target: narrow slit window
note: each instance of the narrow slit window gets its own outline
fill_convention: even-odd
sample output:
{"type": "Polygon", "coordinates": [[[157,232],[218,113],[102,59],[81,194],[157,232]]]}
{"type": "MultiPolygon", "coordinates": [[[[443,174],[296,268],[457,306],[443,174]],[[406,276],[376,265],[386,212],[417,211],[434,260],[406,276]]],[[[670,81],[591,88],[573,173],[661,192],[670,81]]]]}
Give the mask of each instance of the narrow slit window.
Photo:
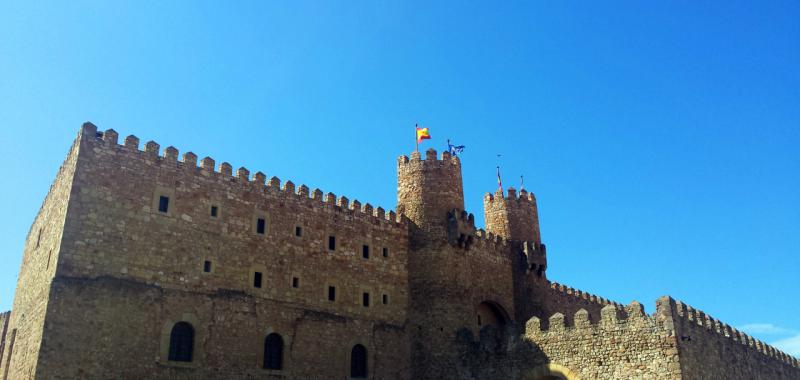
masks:
{"type": "Polygon", "coordinates": [[[302,236],[302,227],[298,226],[296,226],[295,229],[295,236],[300,237],[302,236]]]}
{"type": "Polygon", "coordinates": [[[160,196],[159,199],[159,204],[158,208],[159,212],[166,213],[168,212],[169,204],[169,197],[165,196],[160,196]]]}
{"type": "Polygon", "coordinates": [[[262,273],[260,272],[255,272],[254,275],[253,286],[256,288],[261,288],[262,286],[262,273]]]}
{"type": "Polygon", "coordinates": [[[328,289],[328,300],[331,301],[335,301],[336,297],[336,288],[333,286],[329,286],[328,289]]]}
{"type": "Polygon", "coordinates": [[[383,294],[382,297],[382,302],[385,306],[386,305],[389,303],[389,298],[387,294],[383,294]]]}
{"type": "Polygon", "coordinates": [[[370,247],[367,245],[363,245],[362,250],[362,257],[365,259],[369,259],[370,247]]]}
{"type": "Polygon", "coordinates": [[[207,261],[204,261],[203,271],[206,273],[210,273],[212,268],[212,264],[211,261],[205,260],[207,261]]]}
{"type": "Polygon", "coordinates": [[[292,280],[292,287],[295,288],[299,288],[300,284],[300,281],[298,277],[293,277],[292,280]]]}
{"type": "Polygon", "coordinates": [[[210,213],[211,217],[212,217],[216,218],[218,215],[218,207],[216,206],[211,206],[210,213]]]}
{"type": "Polygon", "coordinates": [[[263,218],[259,218],[257,219],[256,228],[256,232],[259,234],[265,234],[265,219],[263,218]]]}
{"type": "Polygon", "coordinates": [[[388,248],[384,247],[382,250],[382,254],[384,258],[387,258],[389,256],[389,252],[388,248]]]}
{"type": "Polygon", "coordinates": [[[331,235],[328,240],[328,249],[333,251],[334,250],[336,249],[336,237],[331,235]]]}
{"type": "Polygon", "coordinates": [[[369,307],[370,305],[370,297],[369,293],[365,292],[362,296],[362,303],[364,307],[369,307]]]}

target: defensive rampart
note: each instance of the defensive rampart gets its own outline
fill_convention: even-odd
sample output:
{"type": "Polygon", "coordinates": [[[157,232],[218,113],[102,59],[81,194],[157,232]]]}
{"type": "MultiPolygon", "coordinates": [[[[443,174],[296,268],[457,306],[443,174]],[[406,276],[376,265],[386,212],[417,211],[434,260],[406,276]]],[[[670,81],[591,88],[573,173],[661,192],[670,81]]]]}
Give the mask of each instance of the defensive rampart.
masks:
{"type": "Polygon", "coordinates": [[[723,378],[730,379],[800,379],[800,367],[798,359],[721,322],[705,313],[681,302],[674,302],[670,298],[676,333],[679,340],[679,352],[682,372],[687,379],[723,378]]]}
{"type": "Polygon", "coordinates": [[[658,310],[654,316],[646,315],[641,304],[634,302],[621,309],[612,304],[602,308],[598,320],[591,320],[587,311],[583,309],[579,310],[570,319],[561,313],[556,313],[548,318],[548,327],[544,328],[541,320],[535,316],[527,322],[525,336],[534,343],[552,363],[557,363],[572,370],[581,378],[633,379],[658,378],[668,379],[680,377],[677,342],[670,326],[669,316],[663,313],[661,302],[657,305],[658,310]]]}

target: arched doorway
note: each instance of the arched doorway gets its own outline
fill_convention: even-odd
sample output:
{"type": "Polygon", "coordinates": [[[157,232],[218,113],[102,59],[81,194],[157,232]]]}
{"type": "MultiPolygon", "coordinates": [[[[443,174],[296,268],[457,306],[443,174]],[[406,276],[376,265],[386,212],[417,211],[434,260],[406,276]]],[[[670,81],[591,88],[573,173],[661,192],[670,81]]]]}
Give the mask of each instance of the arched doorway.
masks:
{"type": "Polygon", "coordinates": [[[578,380],[579,378],[576,374],[567,368],[557,364],[549,363],[547,364],[541,365],[534,368],[522,376],[517,379],[519,380],[578,380]]]}
{"type": "Polygon", "coordinates": [[[510,319],[506,311],[500,305],[495,302],[489,301],[484,301],[476,306],[476,321],[479,329],[484,326],[491,325],[498,327],[504,327],[510,319]]]}

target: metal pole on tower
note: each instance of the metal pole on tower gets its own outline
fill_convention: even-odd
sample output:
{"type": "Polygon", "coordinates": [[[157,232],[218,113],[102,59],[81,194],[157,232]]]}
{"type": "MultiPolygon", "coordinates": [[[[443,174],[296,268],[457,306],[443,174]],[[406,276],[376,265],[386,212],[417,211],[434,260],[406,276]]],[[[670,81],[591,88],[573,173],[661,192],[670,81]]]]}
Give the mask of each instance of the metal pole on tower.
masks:
{"type": "Polygon", "coordinates": [[[419,130],[418,124],[415,124],[415,138],[414,136],[415,144],[415,151],[418,152],[419,152],[418,147],[419,142],[418,135],[418,128],[419,130]]]}

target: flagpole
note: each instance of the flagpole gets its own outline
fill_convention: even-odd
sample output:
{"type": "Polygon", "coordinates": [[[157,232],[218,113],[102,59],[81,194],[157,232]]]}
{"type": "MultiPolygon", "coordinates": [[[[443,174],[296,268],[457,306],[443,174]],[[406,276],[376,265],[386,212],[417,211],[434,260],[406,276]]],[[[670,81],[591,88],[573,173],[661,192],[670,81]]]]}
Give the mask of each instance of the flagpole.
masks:
{"type": "Polygon", "coordinates": [[[414,141],[415,139],[415,151],[418,152],[419,152],[418,147],[419,140],[418,139],[417,132],[418,128],[418,124],[415,124],[415,136],[414,141]]]}

